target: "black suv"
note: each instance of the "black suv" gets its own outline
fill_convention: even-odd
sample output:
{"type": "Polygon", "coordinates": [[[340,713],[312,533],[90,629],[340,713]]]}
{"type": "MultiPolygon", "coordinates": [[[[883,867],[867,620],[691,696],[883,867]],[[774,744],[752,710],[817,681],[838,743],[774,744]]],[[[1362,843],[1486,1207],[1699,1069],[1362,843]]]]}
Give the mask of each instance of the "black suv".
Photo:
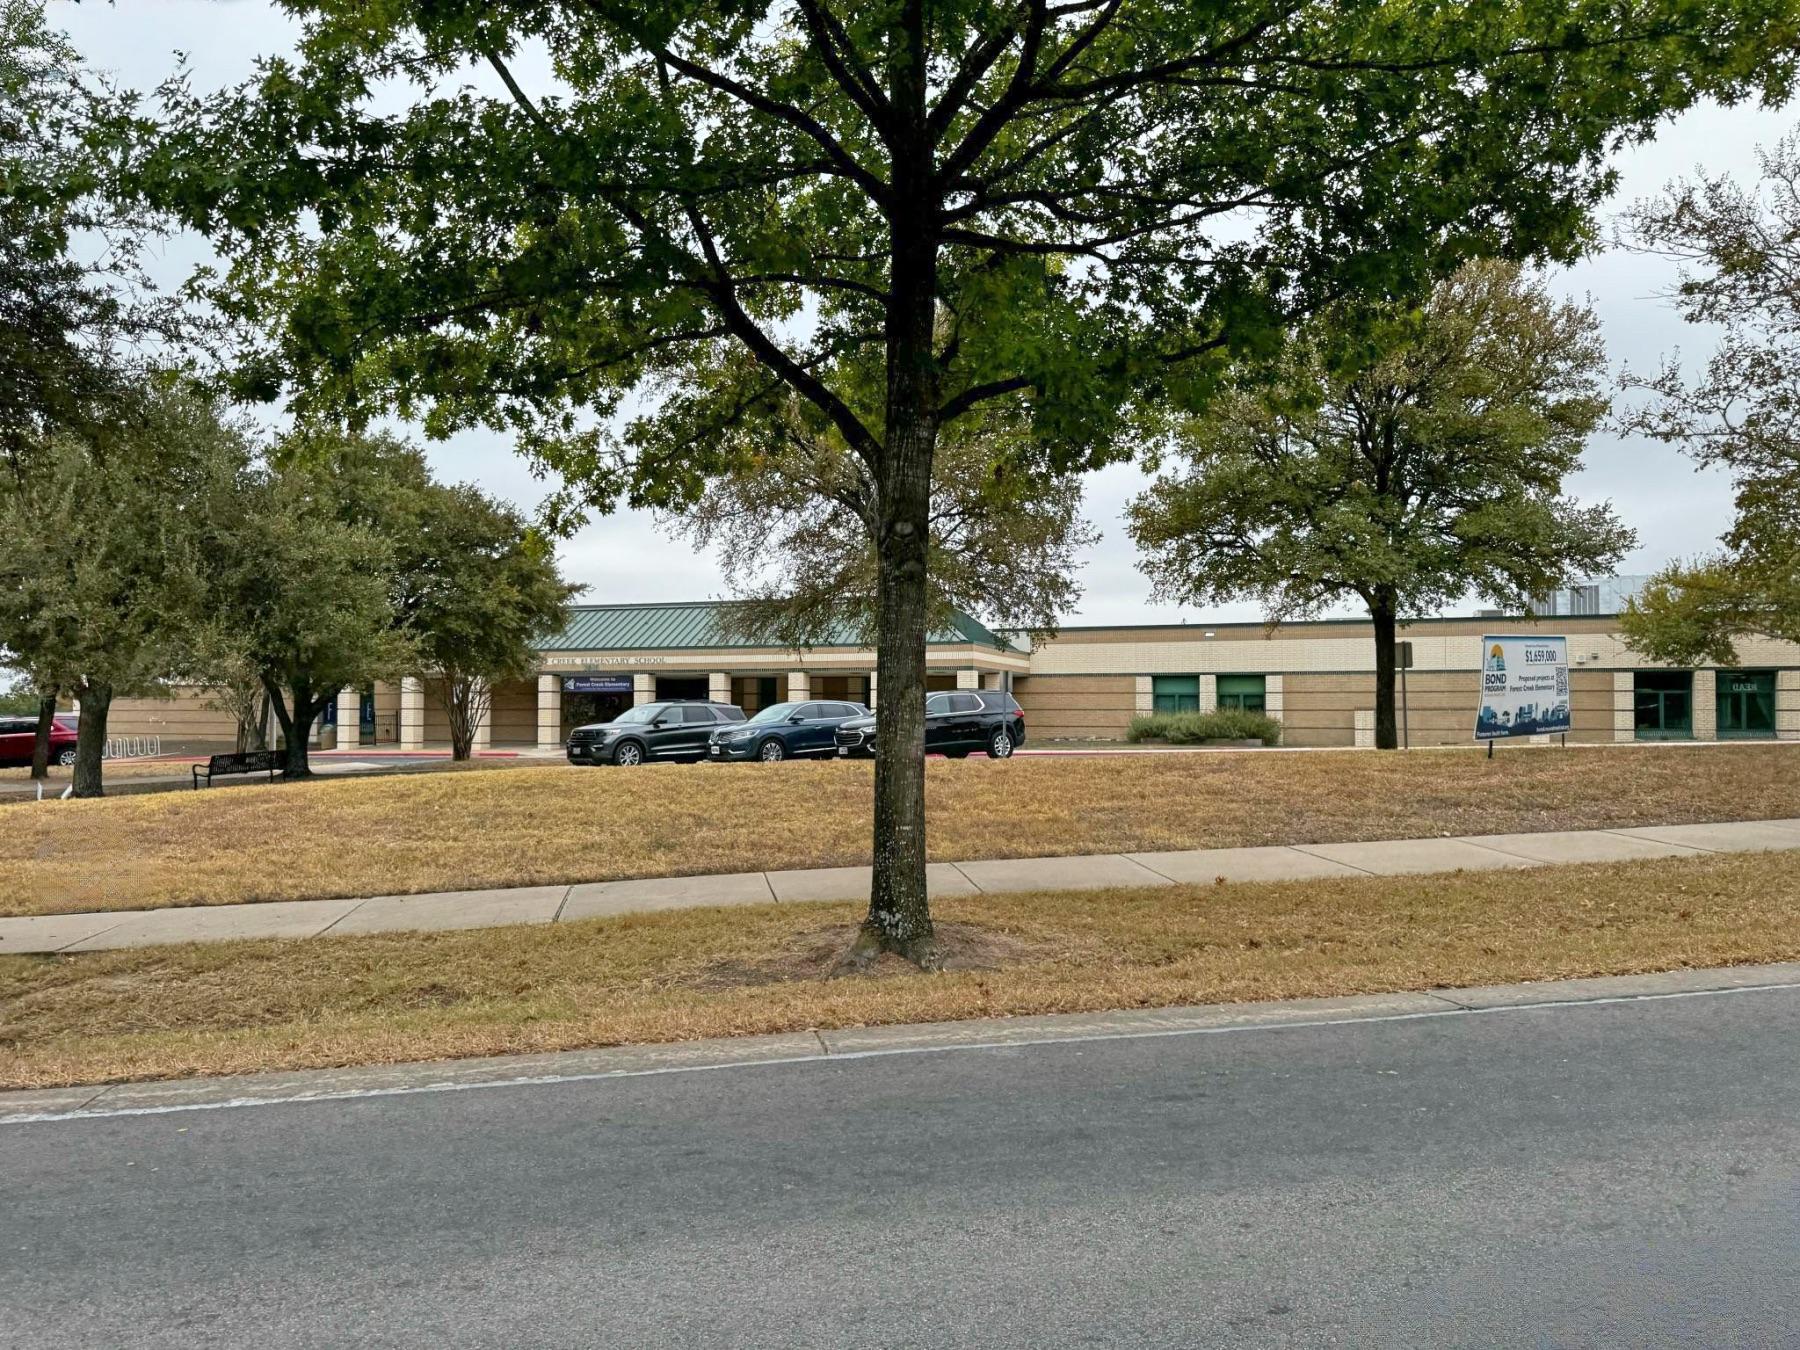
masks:
{"type": "Polygon", "coordinates": [[[700,701],[663,701],[636,706],[623,712],[611,722],[577,727],[571,732],[565,749],[570,763],[633,766],[652,760],[699,760],[706,756],[709,739],[718,726],[744,722],[744,712],[729,704],[700,701]]]}
{"type": "Polygon", "coordinates": [[[742,723],[713,731],[709,745],[709,758],[716,760],[756,759],[765,762],[810,755],[837,756],[835,731],[847,721],[868,715],[864,706],[841,701],[813,701],[777,703],[761,710],[742,723]]]}
{"type": "MultiPolygon", "coordinates": [[[[973,750],[984,749],[990,758],[1007,759],[1026,739],[1023,711],[1012,695],[1003,691],[971,690],[928,694],[925,711],[925,750],[955,759],[967,757],[973,750]]],[[[835,735],[840,755],[872,755],[875,748],[875,713],[843,722],[835,735]]]]}

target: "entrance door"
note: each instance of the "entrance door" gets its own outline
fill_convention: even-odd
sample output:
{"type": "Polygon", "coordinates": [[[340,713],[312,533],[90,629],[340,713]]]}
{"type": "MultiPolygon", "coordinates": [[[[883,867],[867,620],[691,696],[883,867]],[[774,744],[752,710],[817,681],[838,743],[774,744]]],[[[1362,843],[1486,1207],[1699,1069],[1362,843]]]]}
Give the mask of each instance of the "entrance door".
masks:
{"type": "Polygon", "coordinates": [[[1775,673],[1771,671],[1720,671],[1717,675],[1717,735],[1722,739],[1772,739],[1775,734],[1775,673]]]}
{"type": "Polygon", "coordinates": [[[1635,677],[1635,737],[1641,740],[1689,739],[1692,735],[1692,673],[1688,671],[1639,671],[1635,677]]]}

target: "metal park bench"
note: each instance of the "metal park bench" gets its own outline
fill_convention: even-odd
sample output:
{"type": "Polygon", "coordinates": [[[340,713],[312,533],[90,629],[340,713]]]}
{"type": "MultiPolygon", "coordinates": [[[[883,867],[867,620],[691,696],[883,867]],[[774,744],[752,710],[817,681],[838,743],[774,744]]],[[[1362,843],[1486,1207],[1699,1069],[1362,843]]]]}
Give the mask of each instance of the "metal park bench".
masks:
{"type": "Polygon", "coordinates": [[[212,755],[204,766],[198,764],[192,765],[193,785],[196,790],[202,785],[201,780],[203,775],[209,787],[214,775],[225,775],[267,772],[272,783],[276,772],[283,766],[284,752],[272,750],[256,750],[212,755]]]}

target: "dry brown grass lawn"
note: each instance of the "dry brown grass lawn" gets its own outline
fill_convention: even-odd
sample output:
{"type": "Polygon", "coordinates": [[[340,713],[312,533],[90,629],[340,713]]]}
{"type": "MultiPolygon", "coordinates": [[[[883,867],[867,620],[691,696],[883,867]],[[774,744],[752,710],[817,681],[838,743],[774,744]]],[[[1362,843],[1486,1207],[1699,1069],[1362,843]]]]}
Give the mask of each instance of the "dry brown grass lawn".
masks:
{"type": "MultiPolygon", "coordinates": [[[[23,914],[398,893],[854,864],[868,861],[871,766],[860,761],[661,767],[633,771],[546,766],[499,773],[419,774],[75,802],[0,806],[0,914],[23,914]]],[[[1175,754],[930,762],[927,774],[931,856],[945,860],[1368,839],[1800,816],[1800,745],[1518,751],[1489,760],[1476,753],[1175,754]]]]}
{"type": "Polygon", "coordinates": [[[872,1024],[1414,989],[1800,958],[1800,868],[1789,853],[1432,876],[986,897],[937,906],[993,967],[928,976],[906,967],[869,977],[821,978],[857,916],[854,906],[822,905],[680,911],[559,925],[432,934],[210,944],[54,957],[0,957],[0,1086],[21,1087],[422,1059],[872,1024]]]}
{"type": "MultiPolygon", "coordinates": [[[[194,758],[133,760],[108,761],[103,768],[103,780],[108,781],[123,779],[162,776],[187,776],[194,758]]],[[[0,768],[0,782],[29,784],[31,780],[29,766],[0,768]]],[[[48,767],[48,782],[59,791],[71,781],[73,769],[53,764],[48,767]]]]}

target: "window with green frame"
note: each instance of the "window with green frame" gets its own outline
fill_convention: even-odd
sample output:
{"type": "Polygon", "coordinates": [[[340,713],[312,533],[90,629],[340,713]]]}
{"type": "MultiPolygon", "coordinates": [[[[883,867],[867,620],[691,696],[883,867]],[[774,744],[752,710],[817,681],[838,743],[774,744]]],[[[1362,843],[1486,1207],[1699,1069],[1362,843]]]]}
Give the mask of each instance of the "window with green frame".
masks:
{"type": "Polygon", "coordinates": [[[1199,710],[1199,676],[1155,676],[1153,680],[1153,709],[1157,713],[1194,712],[1199,710]]]}
{"type": "Polygon", "coordinates": [[[1261,713],[1265,710],[1266,698],[1266,677],[1262,675],[1219,675],[1217,682],[1217,706],[1222,709],[1229,708],[1261,713]]]}
{"type": "Polygon", "coordinates": [[[1774,738],[1776,731],[1775,705],[1776,701],[1776,677],[1774,671],[1719,670],[1716,675],[1717,735],[1720,739],[1774,738]]]}

